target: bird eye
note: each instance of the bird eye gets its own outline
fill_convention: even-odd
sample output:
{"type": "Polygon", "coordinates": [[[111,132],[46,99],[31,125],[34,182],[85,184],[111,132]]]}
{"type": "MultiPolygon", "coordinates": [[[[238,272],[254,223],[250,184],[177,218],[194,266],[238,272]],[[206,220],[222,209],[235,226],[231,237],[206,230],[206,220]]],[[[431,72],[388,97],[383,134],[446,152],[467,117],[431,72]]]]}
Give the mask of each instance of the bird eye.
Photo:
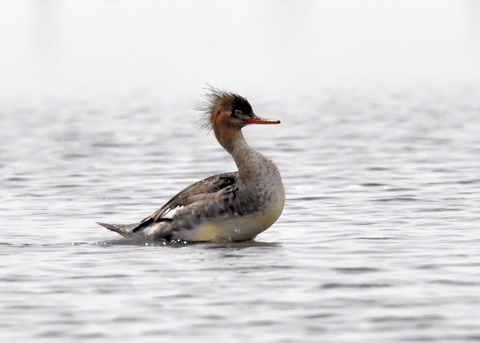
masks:
{"type": "Polygon", "coordinates": [[[243,115],[243,112],[240,110],[236,109],[234,112],[234,116],[238,117],[239,116],[243,115]]]}

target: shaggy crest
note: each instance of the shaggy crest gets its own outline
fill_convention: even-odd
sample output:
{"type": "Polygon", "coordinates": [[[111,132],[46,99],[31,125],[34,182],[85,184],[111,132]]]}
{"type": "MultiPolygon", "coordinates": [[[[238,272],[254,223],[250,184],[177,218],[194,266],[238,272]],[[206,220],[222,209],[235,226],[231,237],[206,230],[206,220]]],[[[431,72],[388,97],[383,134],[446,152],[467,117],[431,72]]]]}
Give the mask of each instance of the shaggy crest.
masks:
{"type": "Polygon", "coordinates": [[[219,89],[207,84],[207,86],[205,89],[210,93],[204,94],[207,99],[202,108],[199,109],[203,112],[202,118],[199,119],[200,129],[205,130],[209,132],[212,130],[212,117],[214,108],[218,101],[223,99],[227,101],[231,101],[233,106],[237,105],[237,103],[241,103],[242,107],[246,108],[248,112],[252,112],[252,109],[247,99],[237,94],[219,89]]]}

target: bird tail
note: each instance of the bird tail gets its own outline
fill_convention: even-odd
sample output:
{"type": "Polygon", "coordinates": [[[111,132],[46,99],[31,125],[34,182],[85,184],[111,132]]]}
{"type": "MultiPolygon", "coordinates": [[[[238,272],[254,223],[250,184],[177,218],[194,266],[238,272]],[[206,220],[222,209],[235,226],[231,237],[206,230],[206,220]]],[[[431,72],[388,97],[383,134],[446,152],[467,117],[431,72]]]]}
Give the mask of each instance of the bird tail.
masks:
{"type": "Polygon", "coordinates": [[[96,223],[108,229],[118,233],[124,237],[127,238],[132,238],[136,235],[134,231],[140,224],[141,223],[129,224],[111,224],[98,222],[96,223]]]}

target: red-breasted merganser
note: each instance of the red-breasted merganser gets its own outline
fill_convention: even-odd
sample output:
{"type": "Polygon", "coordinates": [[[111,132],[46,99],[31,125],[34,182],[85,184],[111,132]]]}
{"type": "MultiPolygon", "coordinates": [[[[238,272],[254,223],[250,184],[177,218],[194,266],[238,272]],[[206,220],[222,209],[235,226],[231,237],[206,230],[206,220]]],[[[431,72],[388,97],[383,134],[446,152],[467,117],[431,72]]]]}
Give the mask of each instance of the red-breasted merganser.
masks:
{"type": "Polygon", "coordinates": [[[248,124],[279,124],[280,120],[270,120],[257,117],[248,101],[243,97],[236,94],[211,88],[208,95],[207,121],[203,127],[213,130],[218,141],[225,150],[231,154],[238,168],[238,172],[226,173],[212,176],[191,185],[176,195],[162,207],[139,223],[129,225],[97,223],[130,239],[139,239],[148,241],[165,240],[181,240],[193,242],[204,241],[240,241],[254,239],[257,235],[270,227],[279,217],[284,207],[285,195],[283,184],[278,168],[272,161],[249,146],[242,135],[241,129],[248,124]]]}

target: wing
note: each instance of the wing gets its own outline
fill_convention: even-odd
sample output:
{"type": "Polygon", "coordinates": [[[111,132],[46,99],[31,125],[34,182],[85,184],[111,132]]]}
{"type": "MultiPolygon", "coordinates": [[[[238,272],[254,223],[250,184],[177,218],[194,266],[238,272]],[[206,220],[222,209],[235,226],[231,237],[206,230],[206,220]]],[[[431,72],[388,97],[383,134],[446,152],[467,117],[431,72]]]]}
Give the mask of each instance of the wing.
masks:
{"type": "Polygon", "coordinates": [[[169,212],[180,207],[189,205],[199,200],[203,200],[206,196],[214,194],[225,188],[233,185],[237,182],[238,172],[234,172],[230,173],[227,173],[215,175],[202,180],[189,186],[177,194],[171,199],[166,204],[146,218],[133,230],[134,232],[154,222],[169,220],[168,218],[164,218],[169,212]]]}
{"type": "Polygon", "coordinates": [[[203,200],[209,195],[214,196],[214,194],[225,188],[233,185],[237,182],[238,172],[232,172],[230,173],[225,173],[212,176],[197,182],[187,187],[181,191],[172,198],[164,205],[139,223],[132,231],[137,232],[154,222],[165,221],[171,221],[171,218],[164,218],[170,211],[189,205],[199,200],[203,200]]]}

